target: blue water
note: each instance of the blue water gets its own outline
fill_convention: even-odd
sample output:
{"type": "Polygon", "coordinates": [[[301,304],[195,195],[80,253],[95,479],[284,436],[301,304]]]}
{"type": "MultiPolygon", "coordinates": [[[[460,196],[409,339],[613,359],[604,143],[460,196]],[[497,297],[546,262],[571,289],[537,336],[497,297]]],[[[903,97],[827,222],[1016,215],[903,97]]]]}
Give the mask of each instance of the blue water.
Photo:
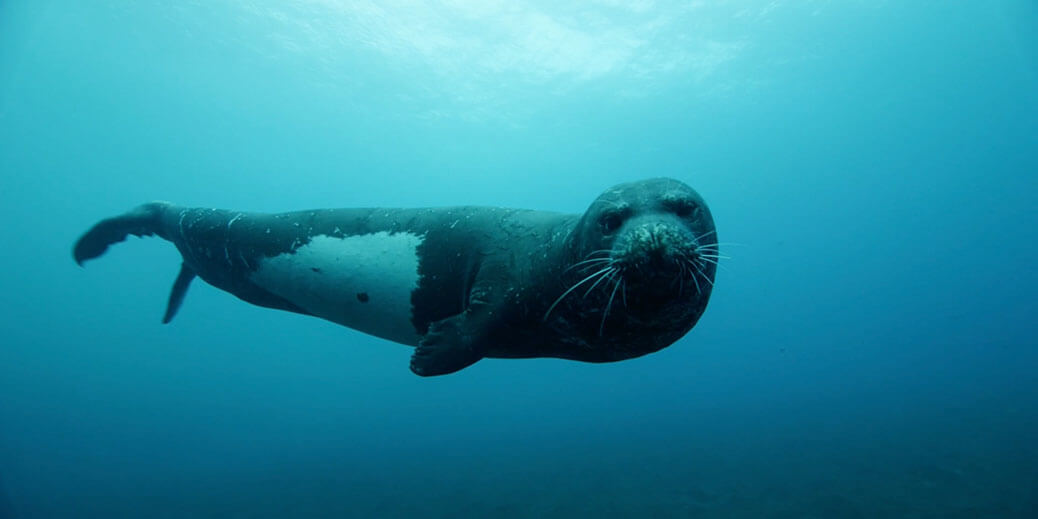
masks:
{"type": "Polygon", "coordinates": [[[0,276],[0,517],[1038,517],[1038,268],[1038,7],[1030,0],[980,2],[780,1],[709,2],[375,1],[48,2],[0,1],[0,276]],[[592,365],[559,360],[485,360],[455,375],[425,380],[408,371],[409,349],[313,318],[254,307],[198,282],[172,325],[159,324],[179,258],[168,242],[132,239],[82,270],[71,261],[70,245],[93,222],[149,200],[257,211],[356,206],[500,205],[579,213],[610,184],[656,176],[673,176],[694,186],[710,204],[728,255],[705,316],[684,339],[657,354],[616,364],[592,365]]]}

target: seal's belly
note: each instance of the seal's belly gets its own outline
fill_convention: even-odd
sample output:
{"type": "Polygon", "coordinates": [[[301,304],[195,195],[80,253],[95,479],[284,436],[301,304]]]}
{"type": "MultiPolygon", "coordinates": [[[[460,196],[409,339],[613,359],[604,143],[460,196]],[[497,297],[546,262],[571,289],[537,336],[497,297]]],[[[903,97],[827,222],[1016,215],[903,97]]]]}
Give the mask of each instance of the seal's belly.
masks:
{"type": "Polygon", "coordinates": [[[419,337],[412,323],[412,294],[418,287],[420,277],[418,247],[423,243],[423,236],[405,232],[378,232],[369,234],[339,237],[326,235],[315,236],[293,251],[261,260],[259,267],[251,274],[250,281],[296,305],[314,315],[379,337],[409,345],[416,345],[419,337]]]}

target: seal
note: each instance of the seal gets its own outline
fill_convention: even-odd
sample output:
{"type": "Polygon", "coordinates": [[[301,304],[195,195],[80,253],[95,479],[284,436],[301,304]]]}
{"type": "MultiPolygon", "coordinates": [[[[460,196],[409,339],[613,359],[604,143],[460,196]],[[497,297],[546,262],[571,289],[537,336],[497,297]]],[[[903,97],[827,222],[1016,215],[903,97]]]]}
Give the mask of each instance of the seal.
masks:
{"type": "Polygon", "coordinates": [[[658,178],[614,186],[599,196],[582,215],[480,206],[404,209],[369,208],[327,209],[271,214],[182,207],[166,202],[152,202],[96,224],[77,241],[72,252],[78,264],[102,255],[109,246],[133,236],[158,236],[175,244],[183,259],[162,322],[169,323],[180,308],[191,280],[197,277],[252,304],[322,318],[381,338],[415,347],[409,367],[420,376],[454,373],[484,358],[552,357],[590,362],[611,362],[637,357],[665,348],[687,333],[702,316],[712,291],[719,254],[714,221],[704,199],[689,186],[674,179],[658,178]]]}

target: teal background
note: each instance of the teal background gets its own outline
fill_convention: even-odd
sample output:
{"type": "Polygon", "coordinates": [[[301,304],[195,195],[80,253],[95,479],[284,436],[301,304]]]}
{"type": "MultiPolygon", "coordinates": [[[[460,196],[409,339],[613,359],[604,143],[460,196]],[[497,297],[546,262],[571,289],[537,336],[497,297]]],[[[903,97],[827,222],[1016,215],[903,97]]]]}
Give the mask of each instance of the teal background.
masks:
{"type": "Polygon", "coordinates": [[[541,1],[0,1],[0,517],[1001,517],[1038,516],[1037,235],[1038,168],[1038,8],[1032,0],[946,1],[545,2],[541,1]],[[693,185],[709,202],[729,256],[704,319],[684,339],[655,355],[605,366],[553,360],[487,360],[448,378],[422,379],[407,371],[409,349],[318,320],[249,306],[196,282],[174,324],[158,324],[179,260],[167,242],[132,239],[82,270],[71,261],[70,245],[93,222],[154,198],[192,205],[271,211],[324,207],[480,204],[579,212],[611,184],[655,176],[672,176],[693,185]]]}

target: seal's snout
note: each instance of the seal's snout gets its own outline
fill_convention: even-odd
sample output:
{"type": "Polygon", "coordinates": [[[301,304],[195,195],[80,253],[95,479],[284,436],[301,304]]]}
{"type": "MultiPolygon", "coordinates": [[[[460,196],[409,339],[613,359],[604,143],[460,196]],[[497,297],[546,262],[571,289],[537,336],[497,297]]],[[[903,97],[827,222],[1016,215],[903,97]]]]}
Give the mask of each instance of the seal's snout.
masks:
{"type": "Polygon", "coordinates": [[[653,215],[652,217],[631,221],[618,233],[613,249],[612,257],[620,269],[630,297],[639,298],[644,306],[650,300],[663,304],[686,295],[693,296],[695,292],[690,290],[686,291],[685,286],[694,287],[698,282],[696,276],[698,266],[697,242],[692,232],[678,219],[653,215]]]}
{"type": "Polygon", "coordinates": [[[694,242],[691,235],[682,227],[665,222],[654,221],[631,225],[618,241],[616,250],[619,263],[634,270],[658,273],[678,269],[681,261],[694,254],[694,242]]]}

